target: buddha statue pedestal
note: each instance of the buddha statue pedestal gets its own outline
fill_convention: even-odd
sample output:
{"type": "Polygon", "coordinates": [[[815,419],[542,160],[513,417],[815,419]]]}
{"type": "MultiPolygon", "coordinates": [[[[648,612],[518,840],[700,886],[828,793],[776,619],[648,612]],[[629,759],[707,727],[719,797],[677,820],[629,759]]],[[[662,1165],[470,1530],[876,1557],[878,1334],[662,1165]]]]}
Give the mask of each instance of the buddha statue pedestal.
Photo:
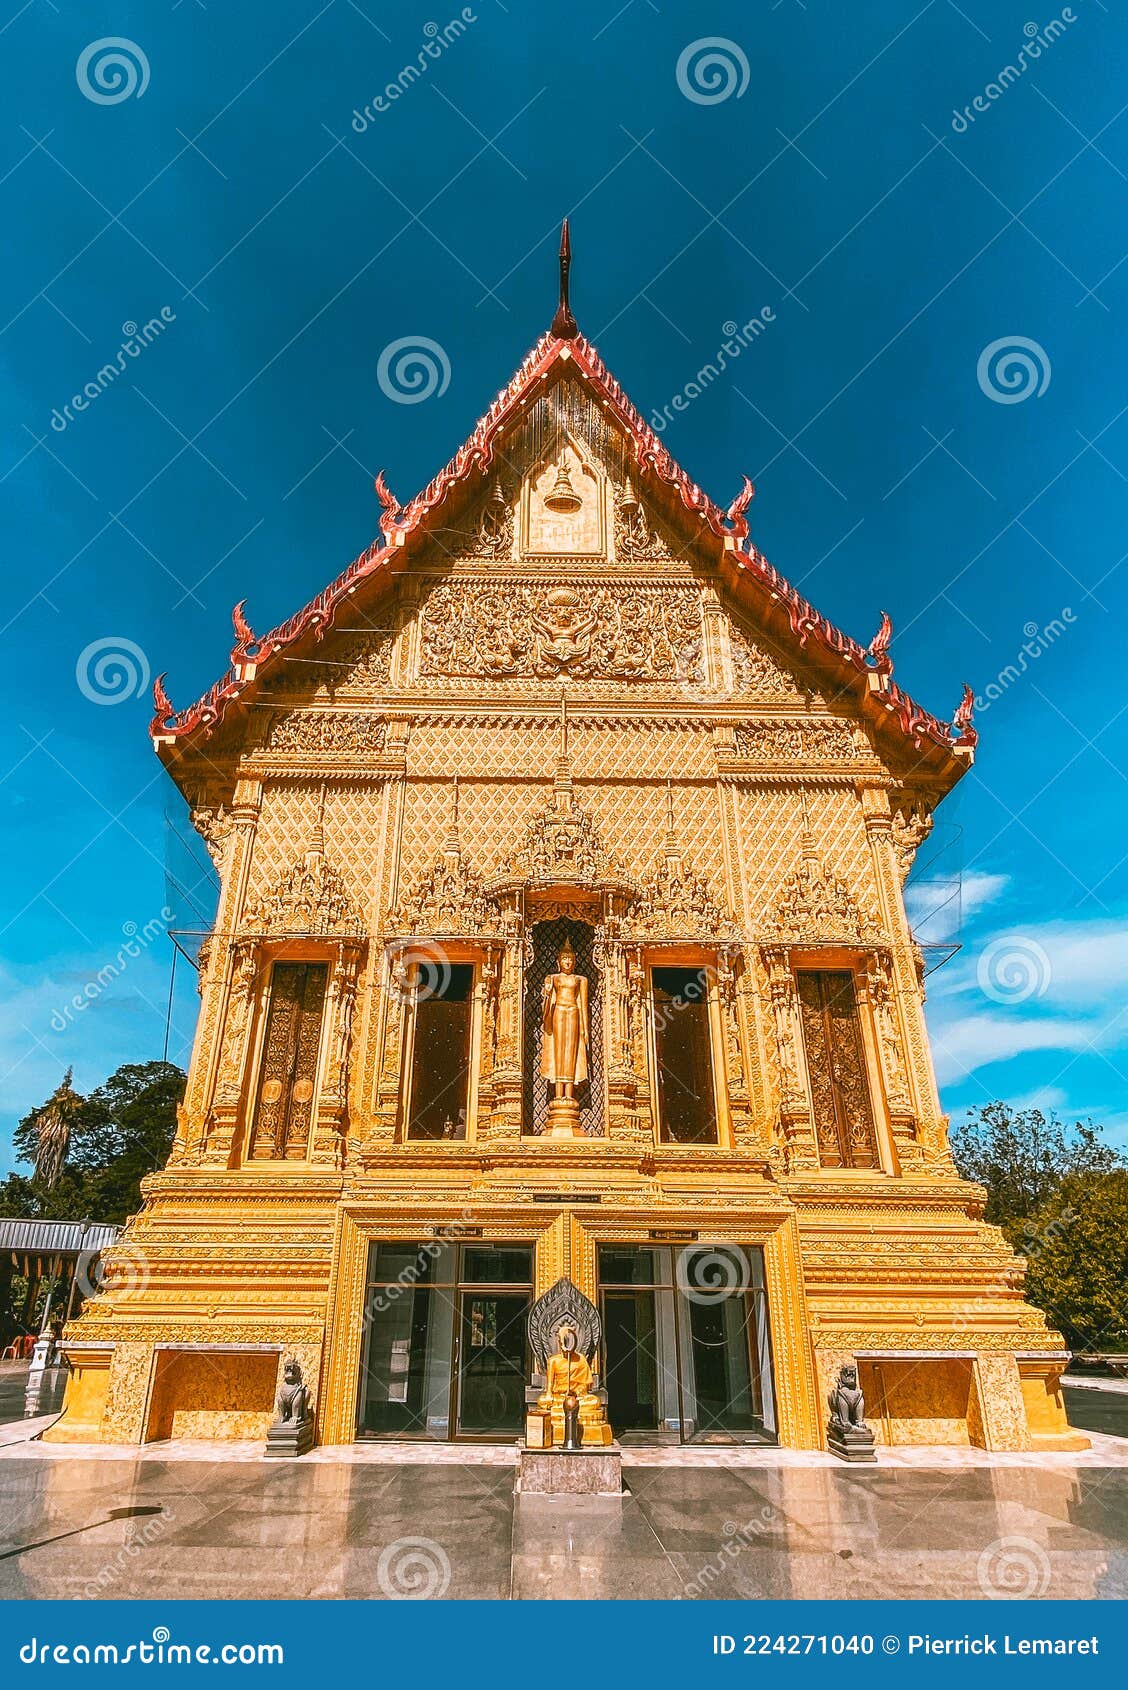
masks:
{"type": "Polygon", "coordinates": [[[591,1366],[602,1340],[599,1312],[569,1279],[561,1279],[533,1305],[529,1317],[529,1339],[535,1367],[532,1384],[526,1391],[527,1437],[519,1448],[517,1490],[524,1493],[614,1495],[621,1493],[621,1453],[606,1419],[606,1397],[591,1366]]]}
{"type": "Polygon", "coordinates": [[[577,1140],[585,1137],[580,1122],[579,1105],[574,1097],[556,1097],[549,1101],[547,1124],[542,1136],[554,1140],[577,1140]]]}

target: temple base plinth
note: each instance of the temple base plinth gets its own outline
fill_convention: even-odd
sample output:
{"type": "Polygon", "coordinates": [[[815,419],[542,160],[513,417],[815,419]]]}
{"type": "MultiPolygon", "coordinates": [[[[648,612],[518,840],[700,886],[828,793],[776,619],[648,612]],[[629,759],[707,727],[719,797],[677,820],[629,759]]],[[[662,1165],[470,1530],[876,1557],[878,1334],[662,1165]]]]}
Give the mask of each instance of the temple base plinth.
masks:
{"type": "Polygon", "coordinates": [[[873,1433],[868,1426],[844,1426],[832,1424],[828,1431],[827,1443],[830,1453],[845,1461],[852,1463],[873,1463],[877,1460],[873,1433]]]}
{"type": "Polygon", "coordinates": [[[597,1446],[573,1452],[535,1449],[519,1445],[515,1490],[518,1495],[618,1495],[622,1493],[622,1451],[617,1443],[606,1446],[597,1446]]]}
{"type": "Polygon", "coordinates": [[[294,1458],[308,1453],[314,1446],[314,1422],[311,1417],[301,1421],[276,1422],[268,1428],[265,1455],[270,1458],[294,1458]]]}

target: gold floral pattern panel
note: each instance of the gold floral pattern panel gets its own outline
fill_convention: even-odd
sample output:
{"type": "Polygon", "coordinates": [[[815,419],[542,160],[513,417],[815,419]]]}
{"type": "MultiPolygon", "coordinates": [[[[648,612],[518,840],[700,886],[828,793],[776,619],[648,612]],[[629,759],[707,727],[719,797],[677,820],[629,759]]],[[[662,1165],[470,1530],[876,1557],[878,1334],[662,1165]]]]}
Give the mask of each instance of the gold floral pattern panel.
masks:
{"type": "Polygon", "coordinates": [[[877,1168],[878,1164],[876,1135],[852,973],[847,970],[799,970],[797,980],[801,1020],[811,1091],[811,1099],[820,1164],[825,1167],[877,1168]]]}
{"type": "Polygon", "coordinates": [[[303,1160],[307,1153],[316,1085],[318,1057],[329,967],[323,963],[277,963],[272,968],[265,1036],[254,1110],[250,1153],[253,1160],[303,1160]]]}

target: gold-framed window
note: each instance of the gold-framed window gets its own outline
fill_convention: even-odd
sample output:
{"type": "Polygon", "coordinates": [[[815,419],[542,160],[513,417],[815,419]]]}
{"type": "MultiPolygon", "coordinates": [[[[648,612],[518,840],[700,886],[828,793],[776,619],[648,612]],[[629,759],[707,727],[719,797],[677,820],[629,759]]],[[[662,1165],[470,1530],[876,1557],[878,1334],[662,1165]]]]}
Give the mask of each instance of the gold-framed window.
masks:
{"type": "Polygon", "coordinates": [[[867,1064],[855,975],[850,967],[818,968],[800,967],[796,973],[797,994],[810,1089],[813,1122],[820,1163],[824,1168],[881,1169],[876,1117],[867,1064]]]}
{"type": "Polygon", "coordinates": [[[322,1033],[329,977],[329,963],[315,960],[277,960],[272,963],[266,992],[265,1023],[251,1118],[248,1160],[295,1161],[307,1158],[315,1107],[322,1033]]]}

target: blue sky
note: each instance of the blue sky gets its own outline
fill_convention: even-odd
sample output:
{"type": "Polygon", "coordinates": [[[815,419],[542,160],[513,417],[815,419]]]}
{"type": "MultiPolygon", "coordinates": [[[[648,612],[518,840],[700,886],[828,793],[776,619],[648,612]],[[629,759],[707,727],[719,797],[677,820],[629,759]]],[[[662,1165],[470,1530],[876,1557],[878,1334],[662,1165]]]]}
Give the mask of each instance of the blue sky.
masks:
{"type": "MultiPolygon", "coordinates": [[[[1128,117],[1112,67],[1127,54],[1125,17],[1095,0],[1056,10],[999,2],[783,0],[711,5],[478,0],[464,11],[352,0],[84,5],[9,2],[0,203],[11,254],[0,276],[6,697],[0,790],[7,847],[0,940],[2,1134],[73,1065],[81,1088],[164,1049],[171,946],[163,929],[203,925],[210,895],[205,852],[184,845],[182,809],[149,748],[146,676],[164,670],[181,706],[224,669],[236,599],[262,629],[307,601],[376,531],[375,470],[406,500],[455,449],[551,316],[559,218],[572,215],[579,322],[646,415],[663,410],[738,325],[767,309],[768,328],[663,431],[672,452],[722,504],[754,476],[753,538],[822,610],[863,642],[890,611],[898,678],[928,707],[950,716],[966,678],[982,696],[980,756],[923,850],[912,902],[922,940],[963,947],[929,982],[929,1011],[945,1102],[955,1115],[996,1095],[1095,1117],[1128,1138],[1125,888],[1124,520],[1128,449],[1122,328],[1128,279],[1128,117]],[[406,405],[380,389],[380,353],[405,336],[437,342],[451,370],[443,391],[406,405]]],[[[183,965],[173,995],[169,1056],[187,1058],[197,997],[183,965]]]]}

